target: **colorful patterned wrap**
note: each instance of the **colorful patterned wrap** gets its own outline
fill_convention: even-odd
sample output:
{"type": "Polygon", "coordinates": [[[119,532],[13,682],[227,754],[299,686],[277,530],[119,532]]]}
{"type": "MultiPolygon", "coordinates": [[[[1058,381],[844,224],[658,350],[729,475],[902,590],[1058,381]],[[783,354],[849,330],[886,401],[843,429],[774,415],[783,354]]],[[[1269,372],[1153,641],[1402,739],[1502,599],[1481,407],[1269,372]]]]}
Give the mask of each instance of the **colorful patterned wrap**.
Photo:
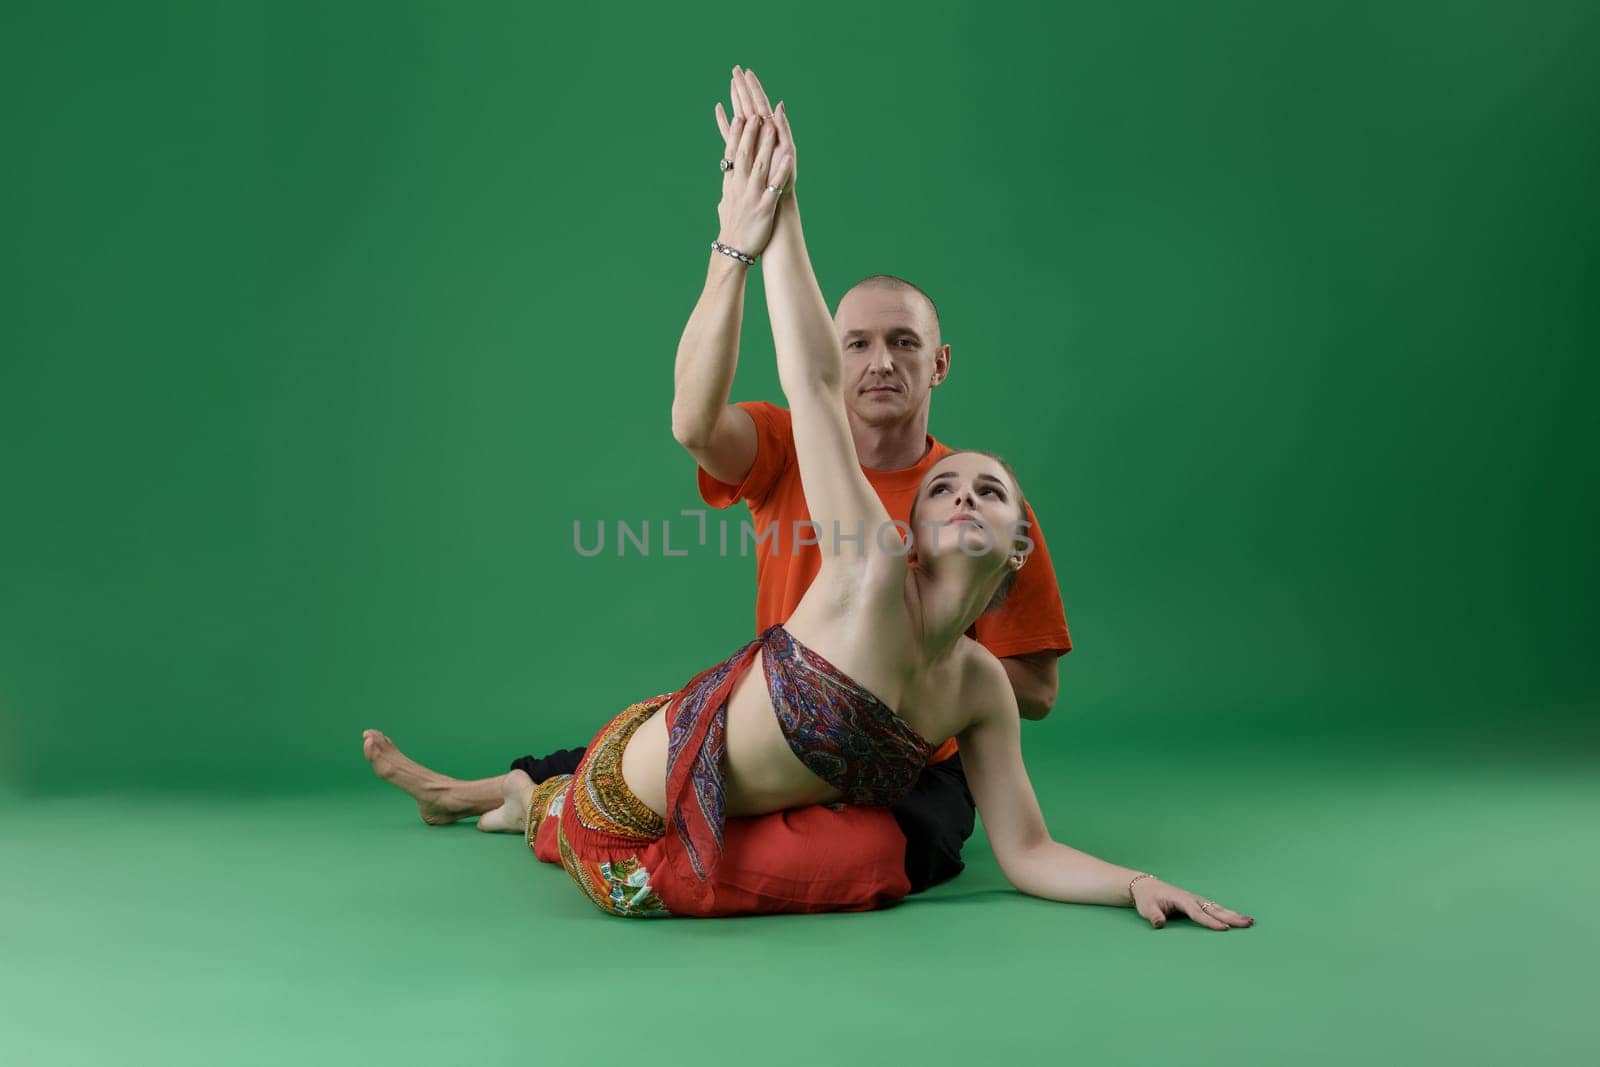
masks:
{"type": "MultiPolygon", "coordinates": [[[[666,827],[661,817],[641,802],[628,788],[621,772],[622,755],[632,734],[673,696],[667,693],[627,707],[600,731],[591,743],[575,774],[555,787],[553,799],[546,800],[545,815],[557,817],[558,846],[563,867],[586,896],[604,912],[625,917],[667,917],[670,913],[651,883],[651,873],[638,854],[662,839],[666,827]]],[[[527,840],[531,847],[538,833],[539,796],[548,783],[541,783],[531,808],[527,840]]]]}
{"type": "Polygon", "coordinates": [[[823,657],[801,644],[784,628],[776,625],[763,634],[765,675],[775,714],[791,749],[813,774],[839,790],[845,804],[885,806],[907,796],[936,747],[869,691],[854,682],[823,657]]]}
{"type": "Polygon", "coordinates": [[[721,663],[694,677],[675,698],[667,710],[669,743],[666,800],[675,846],[669,853],[669,861],[702,896],[710,893],[709,879],[723,850],[726,808],[721,765],[725,749],[726,708],[731,689],[758,651],[763,652],[764,670],[777,717],[793,752],[820,778],[839,789],[851,804],[887,805],[907,794],[935,748],[871,693],[853,682],[824,658],[805,647],[781,625],[775,625],[721,663]]]}

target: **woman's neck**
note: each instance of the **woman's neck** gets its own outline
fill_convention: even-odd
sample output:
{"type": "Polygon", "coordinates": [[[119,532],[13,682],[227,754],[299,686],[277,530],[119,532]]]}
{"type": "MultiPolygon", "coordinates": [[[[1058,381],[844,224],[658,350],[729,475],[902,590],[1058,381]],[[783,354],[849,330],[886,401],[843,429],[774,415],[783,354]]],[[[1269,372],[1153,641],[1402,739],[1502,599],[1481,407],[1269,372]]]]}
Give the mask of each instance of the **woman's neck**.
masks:
{"type": "Polygon", "coordinates": [[[950,561],[941,574],[919,565],[910,568],[907,584],[908,608],[919,632],[926,662],[932,665],[951,653],[961,638],[986,608],[998,584],[998,579],[991,582],[977,581],[971,569],[962,562],[950,561]]]}

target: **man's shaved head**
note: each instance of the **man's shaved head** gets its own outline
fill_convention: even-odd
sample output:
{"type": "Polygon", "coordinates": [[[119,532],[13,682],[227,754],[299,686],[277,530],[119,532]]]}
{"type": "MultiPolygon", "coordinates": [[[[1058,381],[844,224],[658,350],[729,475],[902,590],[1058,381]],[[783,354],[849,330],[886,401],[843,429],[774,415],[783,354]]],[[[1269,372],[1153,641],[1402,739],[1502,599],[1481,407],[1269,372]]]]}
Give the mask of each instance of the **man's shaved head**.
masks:
{"type": "Polygon", "coordinates": [[[900,277],[886,274],[876,274],[862,279],[849,288],[841,298],[835,309],[836,319],[838,314],[838,308],[851,293],[859,289],[879,289],[913,294],[926,304],[934,331],[930,343],[937,346],[939,342],[941,326],[938,310],[932,298],[918,286],[900,277]]]}

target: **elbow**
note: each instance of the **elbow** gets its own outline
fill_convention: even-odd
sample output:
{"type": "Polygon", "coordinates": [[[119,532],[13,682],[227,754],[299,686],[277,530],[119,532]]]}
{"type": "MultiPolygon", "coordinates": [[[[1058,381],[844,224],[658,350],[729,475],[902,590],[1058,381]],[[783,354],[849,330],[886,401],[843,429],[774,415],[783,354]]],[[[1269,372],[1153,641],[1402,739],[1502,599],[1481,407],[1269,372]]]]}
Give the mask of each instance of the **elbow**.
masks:
{"type": "Polygon", "coordinates": [[[996,861],[1008,883],[1019,892],[1034,896],[1045,896],[1048,882],[1046,871],[1048,864],[1041,846],[1044,841],[1029,847],[1008,849],[1003,856],[1000,849],[995,849],[996,861]]]}
{"type": "Polygon", "coordinates": [[[692,452],[705,446],[712,434],[712,426],[706,419],[682,412],[675,405],[672,414],[672,434],[679,445],[692,452]]]}
{"type": "Polygon", "coordinates": [[[1058,683],[1052,679],[1047,681],[1042,681],[1031,687],[1029,692],[1024,694],[1018,705],[1021,717],[1031,721],[1040,721],[1048,717],[1052,710],[1058,694],[1058,683]]]}

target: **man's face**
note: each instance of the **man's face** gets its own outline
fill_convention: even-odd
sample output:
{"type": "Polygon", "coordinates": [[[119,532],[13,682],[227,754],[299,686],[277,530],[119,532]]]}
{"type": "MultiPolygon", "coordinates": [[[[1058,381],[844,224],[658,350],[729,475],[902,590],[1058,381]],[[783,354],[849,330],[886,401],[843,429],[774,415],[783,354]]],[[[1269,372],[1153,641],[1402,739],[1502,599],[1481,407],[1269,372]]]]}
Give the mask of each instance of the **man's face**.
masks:
{"type": "Polygon", "coordinates": [[[849,412],[866,425],[884,425],[902,422],[928,410],[932,388],[948,374],[950,346],[939,344],[934,315],[928,304],[916,292],[866,286],[850,291],[841,301],[834,321],[843,348],[845,404],[849,412]]]}

